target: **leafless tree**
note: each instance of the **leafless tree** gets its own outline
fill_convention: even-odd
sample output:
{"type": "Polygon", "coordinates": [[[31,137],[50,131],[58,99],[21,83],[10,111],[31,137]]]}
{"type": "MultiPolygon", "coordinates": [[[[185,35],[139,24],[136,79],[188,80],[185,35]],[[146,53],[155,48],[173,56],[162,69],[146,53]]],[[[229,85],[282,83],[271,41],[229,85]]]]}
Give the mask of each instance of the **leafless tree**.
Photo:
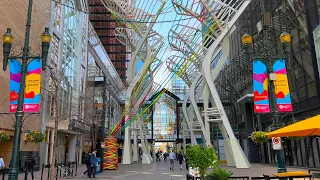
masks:
{"type": "Polygon", "coordinates": [[[87,91],[85,101],[85,116],[84,121],[88,124],[90,125],[91,133],[91,141],[92,143],[91,150],[95,149],[97,141],[98,134],[98,130],[102,120],[105,119],[106,111],[104,107],[108,106],[107,101],[102,99],[107,97],[101,92],[97,93],[94,88],[87,88],[87,91]],[[101,99],[97,99],[98,96],[99,98],[99,94],[101,99]]]}
{"type": "MultiPolygon", "coordinates": [[[[73,93],[75,91],[76,85],[71,83],[75,81],[69,77],[66,77],[63,72],[58,72],[55,68],[49,67],[47,71],[44,73],[45,75],[43,79],[48,85],[48,89],[42,88],[44,90],[48,93],[48,98],[42,98],[42,101],[47,101],[47,103],[53,103],[50,105],[54,105],[50,108],[52,120],[54,121],[54,127],[53,148],[52,163],[50,169],[50,179],[52,180],[54,179],[56,162],[56,157],[58,146],[57,140],[58,136],[58,128],[60,120],[69,120],[73,117],[79,115],[78,109],[79,102],[77,102],[77,97],[74,96],[73,93]]],[[[41,96],[44,97],[46,96],[41,96]]]]}

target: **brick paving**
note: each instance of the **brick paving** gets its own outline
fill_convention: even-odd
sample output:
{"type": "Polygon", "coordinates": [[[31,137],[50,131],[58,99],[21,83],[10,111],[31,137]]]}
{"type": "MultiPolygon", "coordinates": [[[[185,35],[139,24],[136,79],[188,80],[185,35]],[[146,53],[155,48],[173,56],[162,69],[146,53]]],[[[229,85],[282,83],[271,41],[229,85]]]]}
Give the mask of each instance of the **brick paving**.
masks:
{"type": "MultiPolygon", "coordinates": [[[[106,170],[96,176],[97,179],[110,180],[161,180],[185,180],[187,171],[185,168],[185,164],[183,164],[183,169],[180,171],[178,163],[179,162],[175,161],[175,170],[169,170],[169,161],[154,162],[148,165],[142,165],[140,160],[140,162],[136,162],[130,165],[125,165],[119,164],[119,170],[106,170]]],[[[276,166],[259,164],[250,164],[253,166],[249,169],[237,169],[233,167],[227,167],[225,164],[220,166],[224,168],[233,172],[233,176],[262,176],[263,174],[270,175],[277,172],[276,166]]],[[[86,168],[85,165],[79,165],[77,175],[73,180],[80,180],[89,179],[86,177],[81,177],[82,172],[84,172],[86,168]]],[[[307,169],[295,168],[288,168],[288,171],[303,171],[307,172],[307,169]]],[[[41,171],[36,171],[35,174],[36,180],[41,180],[41,171]]],[[[47,169],[44,169],[43,180],[47,180],[47,169]]],[[[22,172],[19,176],[19,180],[24,180],[24,175],[22,172]]],[[[30,180],[32,176],[28,175],[28,180],[30,180]]],[[[64,179],[63,177],[58,179],[64,179]]],[[[1,174],[0,179],[2,179],[1,174]]]]}
{"type": "MultiPolygon", "coordinates": [[[[277,173],[277,167],[274,165],[253,164],[252,164],[251,163],[251,168],[247,169],[237,169],[233,167],[229,167],[225,165],[222,165],[221,167],[232,172],[233,172],[233,176],[245,176],[256,177],[263,176],[263,174],[267,175],[272,176],[272,174],[277,173]]],[[[288,172],[293,171],[299,171],[308,172],[308,169],[296,168],[287,167],[287,170],[288,172]]],[[[318,180],[318,178],[315,178],[315,180],[318,180]]],[[[300,179],[294,179],[296,180],[300,180],[300,179]]],[[[303,179],[305,178],[302,178],[301,180],[303,179]]]]}
{"type": "MultiPolygon", "coordinates": [[[[85,171],[86,170],[86,166],[81,164],[82,165],[78,165],[77,176],[73,179],[84,179],[82,178],[81,177],[81,173],[85,171]]],[[[36,180],[41,180],[41,170],[39,171],[34,171],[34,175],[36,180]]],[[[43,176],[42,180],[47,180],[48,178],[47,179],[48,173],[48,169],[44,168],[43,175],[43,176]]],[[[24,180],[25,176],[25,174],[24,173],[20,173],[18,177],[19,180],[24,180]]],[[[31,179],[31,174],[29,173],[28,175],[28,179],[26,180],[31,180],[32,178],[31,179]]],[[[6,174],[5,177],[5,179],[8,179],[8,174],[6,174]]],[[[0,178],[2,180],[2,175],[1,173],[0,178]]],[[[61,179],[63,179],[62,177],[61,179]]]]}

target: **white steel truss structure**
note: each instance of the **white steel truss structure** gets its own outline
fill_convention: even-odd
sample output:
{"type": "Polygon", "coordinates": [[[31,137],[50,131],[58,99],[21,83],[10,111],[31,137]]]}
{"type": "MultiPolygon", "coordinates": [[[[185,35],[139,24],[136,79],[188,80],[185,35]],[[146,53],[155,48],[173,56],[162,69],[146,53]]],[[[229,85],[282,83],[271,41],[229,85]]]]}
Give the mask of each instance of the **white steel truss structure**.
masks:
{"type": "MultiPolygon", "coordinates": [[[[116,30],[116,36],[118,40],[128,47],[133,52],[129,62],[127,75],[129,86],[126,91],[126,108],[124,113],[126,116],[126,120],[130,119],[128,114],[133,114],[137,112],[145,99],[144,97],[149,93],[152,87],[152,79],[151,77],[153,72],[150,68],[161,45],[163,38],[156,32],[152,29],[155,21],[156,21],[165,4],[165,2],[161,0],[149,1],[140,1],[137,3],[133,2],[131,4],[124,0],[100,0],[104,5],[114,16],[120,26],[116,30]],[[141,59],[144,63],[138,74],[136,71],[137,64],[141,59]],[[155,12],[153,12],[155,4],[160,4],[159,8],[155,12]],[[150,13],[139,7],[143,7],[146,9],[151,9],[150,13]],[[137,22],[143,22],[141,23],[135,23],[137,22]]],[[[125,135],[124,148],[122,160],[122,164],[130,164],[134,161],[138,161],[138,131],[140,131],[141,142],[143,149],[147,149],[144,139],[143,130],[139,119],[135,124],[125,129],[125,135]],[[133,157],[131,151],[131,131],[133,131],[134,144],[133,147],[133,157]]],[[[150,163],[152,159],[147,151],[143,151],[143,163],[150,163]]]]}
{"type": "MultiPolygon", "coordinates": [[[[201,73],[194,79],[190,89],[190,102],[195,106],[194,111],[200,125],[202,133],[205,137],[204,139],[207,145],[211,145],[210,140],[209,123],[217,123],[222,133],[225,143],[225,148],[228,165],[237,167],[238,168],[246,168],[250,167],[249,163],[242,150],[239,143],[236,138],[232,129],[226,113],[215,86],[214,81],[219,73],[229,54],[229,33],[232,32],[233,25],[250,1],[239,0],[227,1],[220,0],[220,1],[213,0],[209,1],[202,0],[196,3],[201,3],[204,8],[199,10],[194,1],[193,2],[173,0],[173,5],[175,3],[176,11],[182,14],[196,17],[200,21],[205,23],[203,27],[207,28],[207,34],[201,33],[204,38],[195,38],[196,34],[199,32],[199,28],[184,26],[181,29],[177,28],[174,29],[178,31],[171,31],[169,34],[169,38],[173,39],[170,43],[171,47],[176,50],[181,52],[192,59],[184,61],[183,69],[188,69],[188,67],[191,63],[201,68],[201,73]],[[204,99],[204,121],[199,113],[195,97],[196,93],[196,89],[200,83],[202,78],[204,80],[205,88],[206,89],[204,99]],[[221,58],[215,67],[212,70],[211,65],[212,61],[221,48],[223,50],[221,58]],[[203,20],[201,16],[212,16],[203,20]],[[208,108],[209,100],[213,106],[208,108]],[[205,21],[209,21],[214,23],[206,24],[205,21]],[[202,47],[198,45],[202,43],[202,47]],[[187,4],[193,4],[190,6],[187,4]],[[205,122],[205,128],[203,125],[205,122]]],[[[180,77],[185,80],[187,84],[190,80],[189,75],[183,72],[180,77]]],[[[192,132],[193,123],[188,123],[189,128],[192,132]]],[[[200,88],[200,93],[201,95],[204,89],[200,88]]],[[[187,112],[184,108],[185,116],[188,116],[187,112]]],[[[188,73],[195,74],[198,72],[194,71],[188,73]]],[[[190,118],[186,118],[187,122],[190,121],[190,118]]]]}
{"type": "MultiPolygon", "coordinates": [[[[249,168],[250,165],[232,129],[227,115],[218,93],[214,82],[227,59],[229,52],[229,34],[235,29],[234,25],[236,21],[251,1],[249,0],[171,0],[175,13],[190,18],[173,24],[168,33],[168,43],[170,47],[177,54],[167,57],[166,61],[168,69],[181,77],[190,88],[189,98],[185,98],[183,105],[183,113],[185,117],[186,123],[190,131],[192,144],[196,144],[195,133],[200,132],[207,146],[212,146],[210,139],[210,123],[214,123],[218,125],[223,135],[228,165],[240,168],[249,168]],[[199,110],[197,104],[204,93],[204,111],[202,115],[199,110]],[[215,66],[216,67],[212,67],[212,61],[222,49],[222,56],[215,66]],[[186,107],[189,99],[193,109],[186,107]],[[209,108],[209,101],[213,107],[209,108]]],[[[161,64],[161,59],[156,57],[163,44],[163,39],[161,35],[152,29],[164,7],[165,2],[160,0],[145,0],[129,2],[125,0],[101,0],[119,22],[119,26],[116,30],[116,35],[117,39],[128,47],[132,52],[132,56],[129,63],[128,70],[128,78],[129,86],[126,92],[126,105],[130,110],[125,109],[125,114],[129,119],[129,114],[137,112],[144,100],[143,97],[152,91],[152,82],[153,70],[161,64]],[[136,74],[136,68],[137,64],[141,59],[144,63],[140,71],[136,74]],[[151,11],[152,7],[157,7],[157,12],[151,11]],[[157,3],[162,5],[157,6],[157,3]]],[[[137,131],[140,130],[140,137],[144,137],[140,119],[135,125],[125,129],[125,139],[123,157],[123,164],[128,164],[132,163],[131,142],[131,134],[130,130],[134,130],[134,138],[133,160],[137,160],[138,151],[137,150],[138,135],[137,131]]],[[[145,152],[143,158],[143,163],[150,163],[151,159],[145,152]]],[[[144,142],[142,146],[146,146],[144,142]]]]}

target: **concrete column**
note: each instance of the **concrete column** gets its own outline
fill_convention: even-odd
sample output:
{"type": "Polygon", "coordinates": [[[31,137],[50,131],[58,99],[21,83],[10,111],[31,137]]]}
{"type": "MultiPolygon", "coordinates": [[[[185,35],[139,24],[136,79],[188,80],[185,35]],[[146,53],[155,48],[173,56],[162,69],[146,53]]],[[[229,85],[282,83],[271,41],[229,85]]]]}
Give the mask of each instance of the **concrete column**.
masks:
{"type": "Polygon", "coordinates": [[[126,128],[125,129],[125,135],[123,151],[122,160],[122,164],[131,164],[131,152],[132,154],[131,149],[131,130],[130,132],[129,127],[128,127],[126,128]]]}
{"type": "MultiPolygon", "coordinates": [[[[139,159],[139,148],[138,143],[139,145],[138,140],[138,134],[137,130],[134,130],[133,133],[133,141],[134,139],[133,146],[133,161],[138,161],[139,159]]],[[[137,125],[135,121],[134,125],[135,123],[135,128],[137,128],[137,125]]],[[[137,121],[139,121],[138,119],[137,121]]]]}
{"type": "Polygon", "coordinates": [[[68,153],[68,161],[71,162],[75,162],[76,160],[76,155],[77,149],[76,145],[77,141],[77,135],[69,135],[68,153]]]}

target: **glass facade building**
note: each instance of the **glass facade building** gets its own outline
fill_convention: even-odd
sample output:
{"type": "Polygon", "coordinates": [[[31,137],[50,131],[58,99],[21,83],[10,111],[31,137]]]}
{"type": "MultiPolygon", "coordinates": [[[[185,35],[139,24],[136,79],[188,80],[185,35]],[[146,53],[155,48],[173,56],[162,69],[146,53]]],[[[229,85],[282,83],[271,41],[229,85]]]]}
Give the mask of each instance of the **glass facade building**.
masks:
{"type": "MultiPolygon", "coordinates": [[[[253,111],[252,92],[252,57],[249,59],[244,50],[241,40],[242,35],[246,32],[252,35],[254,40],[253,47],[254,56],[260,54],[264,54],[266,50],[261,42],[262,36],[260,23],[269,23],[270,41],[275,48],[270,51],[274,54],[281,54],[281,47],[279,37],[284,30],[291,34],[291,40],[288,61],[288,75],[291,98],[293,106],[293,113],[280,114],[280,118],[282,125],[287,125],[306,118],[318,114],[320,101],[318,60],[316,51],[319,47],[318,42],[318,32],[316,28],[319,23],[319,15],[317,1],[313,0],[308,1],[300,0],[282,0],[264,1],[252,0],[250,4],[245,11],[239,18],[235,25],[237,28],[230,36],[230,49],[229,58],[222,71],[215,82],[222,100],[226,109],[231,124],[239,129],[239,141],[250,162],[254,163],[259,162],[264,162],[272,164],[276,163],[275,153],[272,149],[272,143],[268,142],[261,146],[254,144],[250,138],[251,133],[260,129],[264,131],[270,131],[272,122],[271,118],[267,115],[261,114],[261,127],[258,126],[257,119],[257,115],[253,111]],[[269,19],[263,19],[263,15],[267,12],[269,19]]],[[[296,166],[319,167],[319,160],[320,156],[319,145],[319,139],[306,137],[298,141],[289,140],[284,138],[283,143],[287,165],[296,166]]]]}

